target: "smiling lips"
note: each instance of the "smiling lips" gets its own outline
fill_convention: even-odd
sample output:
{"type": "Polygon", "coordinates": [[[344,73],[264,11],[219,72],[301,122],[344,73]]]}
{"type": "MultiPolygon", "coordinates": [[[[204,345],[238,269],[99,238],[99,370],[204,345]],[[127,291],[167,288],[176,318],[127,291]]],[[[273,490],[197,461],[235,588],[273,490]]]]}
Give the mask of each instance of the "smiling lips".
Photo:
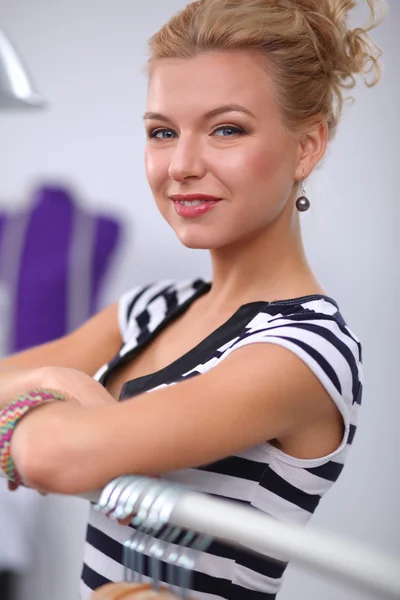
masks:
{"type": "Polygon", "coordinates": [[[183,195],[175,194],[170,196],[174,203],[175,209],[179,216],[190,218],[196,217],[202,215],[211,210],[222,200],[216,197],[204,194],[187,194],[183,195]]]}

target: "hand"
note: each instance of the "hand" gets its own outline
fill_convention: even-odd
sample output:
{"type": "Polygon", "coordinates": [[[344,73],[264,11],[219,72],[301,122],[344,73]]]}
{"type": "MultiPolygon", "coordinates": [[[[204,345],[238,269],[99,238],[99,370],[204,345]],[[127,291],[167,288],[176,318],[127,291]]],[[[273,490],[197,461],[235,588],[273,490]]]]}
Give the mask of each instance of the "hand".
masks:
{"type": "Polygon", "coordinates": [[[71,401],[76,402],[82,406],[87,407],[98,407],[102,405],[115,403],[116,401],[102,385],[96,381],[90,376],[78,370],[69,368],[59,367],[43,367],[38,370],[36,379],[38,383],[37,387],[41,387],[55,389],[65,393],[71,401]]]}
{"type": "Polygon", "coordinates": [[[135,512],[128,517],[124,519],[118,519],[116,520],[120,523],[119,524],[127,526],[130,524],[135,515],[135,512]]]}
{"type": "Polygon", "coordinates": [[[97,406],[114,402],[112,396],[97,382],[90,376],[76,369],[60,367],[39,367],[41,368],[28,369],[20,368],[0,370],[0,411],[13,398],[17,395],[24,392],[41,387],[44,388],[52,388],[65,393],[73,400],[84,406],[97,406]]]}

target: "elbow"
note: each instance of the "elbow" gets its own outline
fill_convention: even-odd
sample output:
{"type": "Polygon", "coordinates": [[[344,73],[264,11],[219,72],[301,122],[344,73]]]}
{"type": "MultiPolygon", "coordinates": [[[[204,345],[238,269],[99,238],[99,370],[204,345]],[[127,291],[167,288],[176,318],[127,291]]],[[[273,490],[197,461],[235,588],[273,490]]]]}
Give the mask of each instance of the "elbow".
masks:
{"type": "Polygon", "coordinates": [[[103,460],[99,448],[103,447],[104,440],[97,430],[96,410],[92,409],[83,409],[69,403],[52,403],[48,406],[35,410],[18,425],[13,435],[11,452],[14,462],[25,484],[44,493],[54,493],[66,495],[73,495],[96,490],[109,480],[108,474],[115,475],[109,467],[107,460],[103,460]]]}
{"type": "Polygon", "coordinates": [[[14,431],[11,448],[11,454],[17,470],[26,486],[37,490],[43,493],[56,493],[65,494],[69,493],[66,478],[67,472],[65,459],[68,455],[68,450],[63,442],[64,438],[58,435],[57,423],[53,421],[53,427],[48,427],[46,423],[42,423],[33,412],[31,416],[21,422],[14,431]]]}
{"type": "Polygon", "coordinates": [[[56,493],[65,494],[65,483],[61,475],[64,466],[60,463],[59,454],[54,448],[50,450],[48,440],[38,439],[37,435],[32,436],[27,436],[22,440],[18,440],[18,444],[15,456],[12,452],[14,462],[19,473],[25,485],[42,493],[56,493]]]}

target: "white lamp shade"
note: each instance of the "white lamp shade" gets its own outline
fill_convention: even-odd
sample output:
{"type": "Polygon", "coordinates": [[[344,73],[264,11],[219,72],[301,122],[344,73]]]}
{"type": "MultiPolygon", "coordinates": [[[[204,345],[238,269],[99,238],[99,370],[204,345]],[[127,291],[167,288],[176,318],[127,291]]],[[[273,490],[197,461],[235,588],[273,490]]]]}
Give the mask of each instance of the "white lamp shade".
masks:
{"type": "Polygon", "coordinates": [[[26,70],[12,45],[3,32],[0,29],[0,110],[7,110],[37,108],[41,108],[45,106],[44,100],[35,90],[31,80],[26,70]]]}

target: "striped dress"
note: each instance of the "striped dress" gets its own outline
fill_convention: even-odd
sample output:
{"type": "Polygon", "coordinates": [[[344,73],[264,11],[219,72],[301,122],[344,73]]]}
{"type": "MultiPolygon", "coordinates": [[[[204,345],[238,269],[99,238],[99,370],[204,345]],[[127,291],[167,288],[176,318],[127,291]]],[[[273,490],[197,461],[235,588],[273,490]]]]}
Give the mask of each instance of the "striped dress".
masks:
{"type": "MultiPolygon", "coordinates": [[[[119,399],[124,400],[145,392],[170,385],[212,369],[235,350],[252,343],[272,343],[285,347],[305,362],[326,389],[342,415],[344,424],[344,435],[339,447],[329,455],[314,459],[298,459],[284,453],[266,441],[237,454],[204,466],[165,473],[162,478],[186,485],[192,489],[254,507],[280,520],[297,524],[306,524],[317,507],[322,497],[339,477],[355,433],[362,392],[362,362],[360,342],[346,324],[335,301],[325,295],[312,295],[289,300],[268,302],[262,301],[242,305],[224,324],[187,353],[160,371],[125,383],[119,399]]],[[[114,369],[131,360],[165,327],[181,314],[198,298],[210,290],[210,283],[197,279],[183,282],[164,281],[151,285],[138,287],[123,295],[119,304],[119,322],[123,343],[117,356],[99,370],[95,377],[104,385],[114,369]]],[[[215,541],[197,560],[191,586],[191,598],[201,600],[274,600],[281,587],[286,563],[265,559],[215,541]]],[[[91,509],[87,533],[81,585],[81,600],[89,600],[92,590],[110,581],[117,582],[123,579],[122,546],[132,533],[132,528],[120,525],[91,509]]],[[[146,581],[149,565],[145,556],[144,571],[146,581]]],[[[162,564],[162,580],[166,580],[166,564],[162,564]]]]}

